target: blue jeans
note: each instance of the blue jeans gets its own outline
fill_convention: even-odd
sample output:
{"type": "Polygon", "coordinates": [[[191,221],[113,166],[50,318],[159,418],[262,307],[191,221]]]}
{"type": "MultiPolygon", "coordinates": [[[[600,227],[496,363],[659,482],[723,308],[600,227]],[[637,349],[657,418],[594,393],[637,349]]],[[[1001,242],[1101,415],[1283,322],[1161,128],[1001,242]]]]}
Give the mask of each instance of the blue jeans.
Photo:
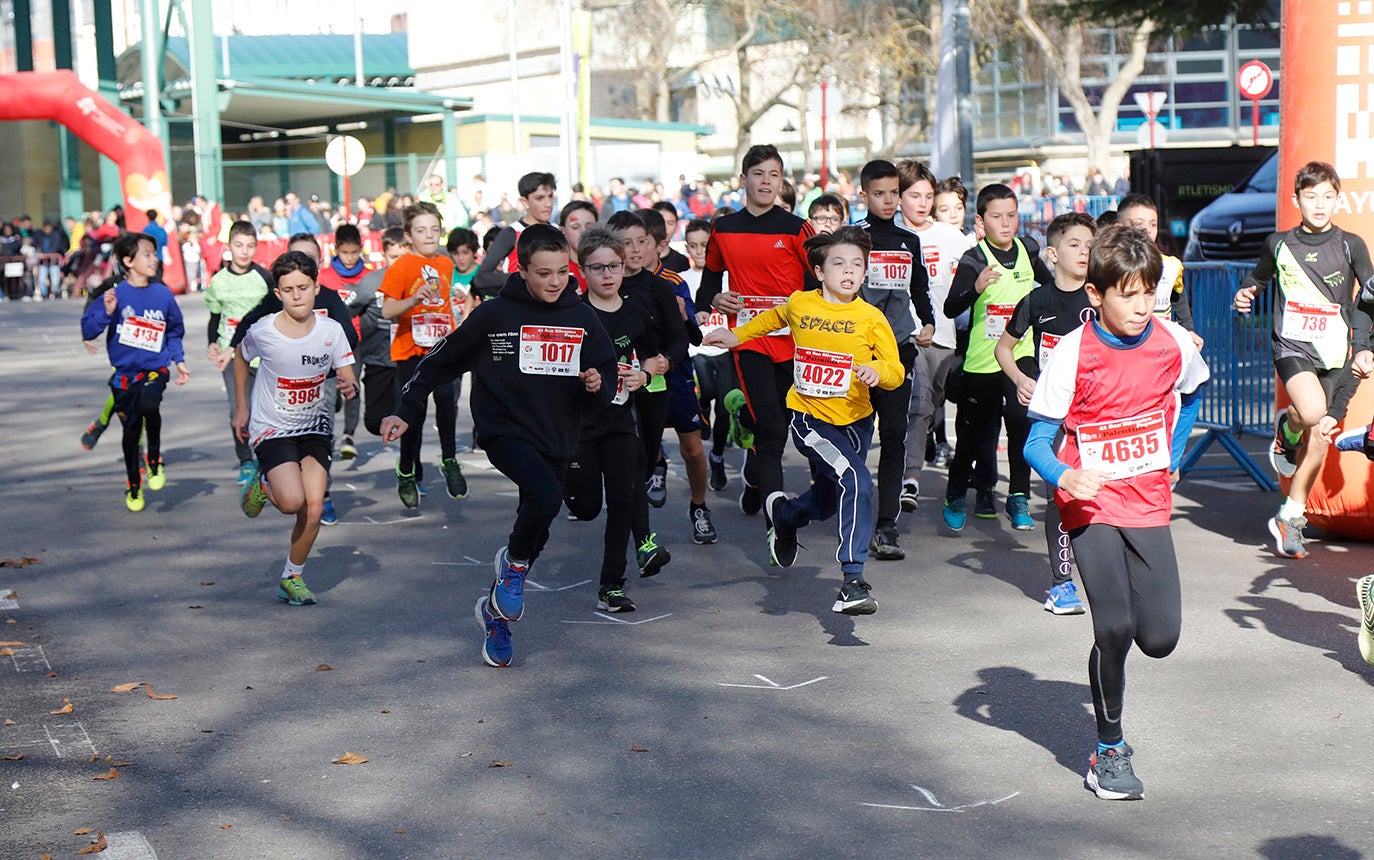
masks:
{"type": "Polygon", "coordinates": [[[816,520],[825,520],[837,514],[838,547],[836,556],[847,579],[862,574],[874,525],[873,500],[873,481],[865,461],[874,431],[874,422],[872,414],[847,426],[836,426],[804,413],[793,411],[790,428],[797,449],[809,459],[813,478],[811,487],[799,496],[788,500],[777,516],[784,524],[799,529],[816,520]]]}

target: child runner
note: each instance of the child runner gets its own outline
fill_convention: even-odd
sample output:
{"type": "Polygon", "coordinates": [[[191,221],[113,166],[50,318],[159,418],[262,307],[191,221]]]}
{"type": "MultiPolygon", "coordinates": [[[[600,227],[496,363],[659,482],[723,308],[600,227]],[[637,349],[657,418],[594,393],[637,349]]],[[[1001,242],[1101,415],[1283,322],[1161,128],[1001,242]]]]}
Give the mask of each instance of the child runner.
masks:
{"type": "Polygon", "coordinates": [[[822,194],[813,199],[808,206],[808,221],[816,233],[830,233],[847,223],[847,208],[842,198],[832,194],[822,194]]]}
{"type": "MultiPolygon", "coordinates": [[[[439,252],[441,232],[438,213],[430,203],[416,203],[403,210],[404,228],[411,244],[411,251],[388,268],[382,284],[383,318],[398,320],[390,353],[397,366],[398,379],[402,385],[414,374],[421,358],[453,330],[453,316],[450,303],[453,263],[447,255],[439,252]]],[[[466,494],[466,483],[456,456],[456,407],[452,379],[446,379],[434,389],[435,418],[441,449],[441,466],[449,495],[457,500],[466,494]]],[[[399,461],[396,468],[398,496],[406,508],[418,508],[420,501],[419,482],[424,479],[420,456],[425,411],[422,405],[417,420],[408,421],[409,429],[401,440],[399,461]]]]}
{"type": "MultiPolygon", "coordinates": [[[[105,403],[97,417],[86,429],[80,439],[84,450],[92,450],[108,426],[115,409],[115,398],[112,392],[107,395],[105,403]]],[[[88,292],[83,310],[87,309],[107,291],[113,289],[123,277],[123,271],[118,260],[111,260],[110,269],[111,274],[96,287],[88,292]]],[[[97,339],[83,340],[83,346],[90,355],[97,355],[100,347],[97,339]]]]}
{"type": "Polygon", "coordinates": [[[165,486],[166,476],[161,457],[161,402],[171,364],[177,369],[176,383],[183,386],[189,378],[183,347],[184,328],[182,314],[169,288],[154,281],[158,267],[155,239],[142,233],[121,233],[113,244],[112,255],[122,263],[126,278],[86,308],[80,321],[83,340],[92,340],[105,331],[109,363],[115,368],[110,383],[123,429],[122,444],[127,477],[126,506],[132,512],[142,511],[146,505],[140,472],[144,464],[139,462],[140,440],[146,438],[146,460],[149,490],[160,491],[165,486]]]}
{"type": "Polygon", "coordinates": [[[878,426],[880,454],[878,467],[876,518],[869,551],[877,560],[902,560],[906,555],[898,543],[896,522],[901,509],[902,477],[906,459],[907,415],[912,397],[912,374],[918,350],[930,347],[934,333],[934,317],[920,240],[914,233],[894,223],[903,189],[897,167],[885,159],[867,162],[860,172],[860,193],[869,214],[858,225],[869,233],[874,247],[868,258],[869,270],[860,297],[884,313],[896,339],[904,375],[900,384],[890,391],[878,390],[869,393],[878,426]]]}
{"type": "MultiPolygon", "coordinates": [[[[1040,285],[1020,301],[995,348],[995,355],[999,365],[1015,386],[1019,403],[1028,405],[1051,352],[1063,337],[1091,320],[1095,315],[1084,285],[1096,226],[1092,217],[1082,213],[1069,213],[1052,219],[1046,234],[1046,255],[1054,270],[1054,283],[1040,285]],[[1035,350],[1030,355],[1017,359],[1014,355],[1015,347],[1028,332],[1035,350]]],[[[1051,500],[1046,510],[1044,528],[1051,569],[1051,585],[1043,608],[1057,615],[1082,614],[1084,609],[1072,577],[1072,556],[1069,537],[1063,527],[1058,508],[1053,502],[1053,488],[1048,486],[1046,497],[1051,500]]]]}
{"type": "Polygon", "coordinates": [[[1210,375],[1188,332],[1153,315],[1155,287],[1163,271],[1159,250],[1141,231],[1114,225],[1098,234],[1091,249],[1086,288],[1098,318],[1064,337],[1049,357],[1030,403],[1035,427],[1026,444],[1026,456],[1045,480],[1057,487],[1056,500],[1070,538],[1092,614],[1094,637],[1088,669],[1099,738],[1084,783],[1103,799],[1140,799],[1144,788],[1132,770],[1132,748],[1123,741],[1122,721],[1125,661],[1133,640],[1146,655],[1161,659],[1173,650],[1180,634],[1181,603],[1178,565],[1169,526],[1172,504],[1170,473],[1176,470],[1197,413],[1199,389],[1210,375]],[[1065,437],[1056,455],[1052,442],[1061,429],[1065,437]]]}
{"type": "MultiPolygon", "coordinates": [[[[959,177],[953,176],[939,181],[936,186],[933,215],[935,221],[948,224],[956,229],[964,236],[965,250],[976,246],[980,238],[981,224],[975,224],[975,231],[964,233],[968,192],[959,177]]],[[[947,469],[954,455],[953,447],[948,442],[944,401],[935,401],[932,429],[928,437],[934,449],[930,462],[934,467],[947,469]]],[[[955,317],[956,339],[955,358],[946,374],[946,396],[950,378],[962,365],[969,341],[969,313],[955,317]]],[[[951,281],[964,251],[960,251],[952,260],[951,281]]]]}
{"type": "Polygon", "coordinates": [[[1235,296],[1234,307],[1241,313],[1250,313],[1257,292],[1267,290],[1276,273],[1280,292],[1273,312],[1274,365],[1291,405],[1279,412],[1269,460],[1279,474],[1292,478],[1288,493],[1276,515],[1267,522],[1279,556],[1304,558],[1305,503],[1326,454],[1327,441],[1321,434],[1308,432],[1326,416],[1336,387],[1353,355],[1370,350],[1370,317],[1357,301],[1361,289],[1374,285],[1374,271],[1365,242],[1331,223],[1339,198],[1340,180],[1331,164],[1311,162],[1299,169],[1295,177],[1293,201],[1301,215],[1301,225],[1266,238],[1264,255],[1235,296]]]}
{"type": "Polygon", "coordinates": [[[273,263],[274,292],[284,308],[253,323],[237,347],[233,368],[238,381],[234,433],[251,445],[259,464],[241,494],[240,506],[247,516],[256,517],[269,500],[284,514],[295,515],[288,556],[280,577],[278,597],[294,607],[317,603],[302,579],[303,567],[319,531],[332,453],[334,404],[324,397],[327,371],[337,370],[338,391],[350,399],[357,395],[353,352],[342,326],[336,320],[314,313],[319,267],[302,252],[287,252],[273,263]],[[248,379],[250,362],[259,362],[250,406],[248,379]]]}
{"type": "Polygon", "coordinates": [[[663,218],[665,225],[665,242],[660,251],[660,262],[663,269],[680,274],[690,269],[691,265],[690,259],[682,253],[668,246],[675,238],[679,221],[676,207],[670,202],[663,199],[654,203],[651,208],[659,213],[663,218]]]}
{"type": "MultiPolygon", "coordinates": [[[[228,245],[230,261],[211,276],[205,295],[206,308],[209,314],[207,357],[218,364],[221,353],[227,350],[241,320],[258,305],[272,287],[271,275],[263,267],[253,262],[257,247],[256,230],[250,222],[236,221],[230,226],[228,245]]],[[[246,484],[251,478],[254,470],[252,449],[233,431],[232,423],[236,406],[235,375],[232,366],[224,365],[221,372],[228,397],[231,434],[239,464],[238,484],[246,484]]],[[[256,368],[252,367],[249,374],[248,385],[252,386],[256,368]]]]}
{"type": "Polygon", "coordinates": [[[869,388],[877,386],[891,391],[902,383],[903,370],[896,342],[884,314],[857,296],[867,272],[871,240],[864,230],[852,226],[809,238],[804,245],[822,289],[793,292],[784,306],[771,309],[732,331],[716,331],[707,339],[708,345],[731,347],[788,326],[795,342],[794,384],[786,400],[792,411],[790,427],[795,446],[808,458],[813,476],[810,489],[792,500],[779,490],[766,499],[771,562],[779,567],[791,567],[797,555],[797,531],[811,522],[837,515],[838,553],[844,581],[831,611],[852,615],[871,614],[878,608],[862,575],[873,525],[873,482],[865,461],[874,430],[869,388]]]}
{"type": "Polygon", "coordinates": [[[606,516],[603,554],[597,608],[609,612],[635,611],[635,604],[624,593],[627,546],[631,533],[638,485],[643,486],[638,465],[642,448],[630,395],[647,383],[649,375],[641,367],[637,356],[658,354],[655,331],[641,306],[620,296],[625,254],[624,244],[610,231],[601,227],[591,227],[583,233],[579,251],[580,267],[588,279],[584,301],[594,308],[615,349],[619,376],[613,401],[602,409],[583,409],[577,453],[567,468],[564,498],[569,510],[578,520],[593,520],[601,511],[604,486],[606,516]]]}
{"type": "MultiPolygon", "coordinates": [[[[946,526],[956,532],[964,528],[966,517],[966,492],[971,479],[976,492],[975,517],[996,519],[994,491],[997,479],[997,444],[1003,422],[1008,434],[1009,491],[1005,508],[1015,530],[1028,530],[1035,527],[1029,513],[1030,470],[1022,453],[1029,424],[1012,382],[1001,372],[993,351],[1017,305],[1037,283],[1053,283],[1054,276],[1040,259],[1038,246],[1033,239],[1016,237],[1020,224],[1016,194],[1005,184],[992,184],[979,191],[976,216],[987,236],[961,258],[943,312],[953,318],[971,309],[968,348],[963,361],[959,403],[956,414],[957,444],[950,467],[943,516],[946,526]]],[[[1017,359],[1031,354],[1034,345],[1023,339],[1014,352],[1017,359]]]]}
{"type": "Polygon", "coordinates": [[[552,173],[532,172],[520,177],[517,186],[520,206],[526,213],[516,222],[502,228],[488,250],[473,282],[474,291],[483,299],[493,296],[504,287],[508,273],[513,273],[518,267],[517,252],[517,240],[520,233],[530,225],[550,223],[555,203],[556,181],[552,173]]]}
{"type": "MultiPolygon", "coordinates": [[[[328,266],[321,267],[318,280],[319,286],[335,291],[351,310],[355,303],[358,284],[373,269],[364,257],[361,235],[356,225],[344,223],[336,229],[334,239],[334,250],[328,266]]],[[[358,397],[343,399],[344,430],[339,449],[340,458],[348,461],[358,455],[353,437],[360,419],[362,402],[358,397]]],[[[361,334],[360,320],[355,316],[352,324],[357,337],[361,334]]]]}
{"type": "Polygon", "coordinates": [[[381,268],[370,272],[358,283],[350,309],[359,323],[359,342],[354,356],[362,367],[361,374],[363,404],[363,422],[369,432],[379,436],[382,419],[394,412],[398,394],[395,364],[391,357],[392,330],[395,323],[382,317],[382,304],[385,297],[380,291],[386,269],[409,252],[409,245],[402,227],[390,227],[382,233],[383,262],[381,268]]]}
{"type": "MultiPolygon", "coordinates": [[[[733,358],[728,350],[701,345],[689,347],[695,372],[700,413],[709,423],[711,446],[708,462],[710,488],[718,492],[724,490],[728,482],[725,467],[724,454],[729,444],[730,417],[724,402],[725,394],[738,387],[733,358]]],[[[710,221],[695,218],[685,226],[684,236],[692,268],[681,274],[691,292],[694,307],[701,307],[696,302],[706,258],[706,251],[712,229],[710,221]]],[[[729,327],[725,314],[712,310],[697,312],[703,335],[712,330],[729,327]]],[[[728,272],[722,279],[728,291],[728,272]]]]}
{"type": "MultiPolygon", "coordinates": [[[[1164,253],[1162,249],[1163,273],[1155,291],[1155,313],[1166,319],[1171,319],[1192,333],[1195,344],[1200,351],[1204,342],[1194,331],[1191,307],[1185,292],[1182,262],[1176,257],[1164,253]]],[[[1117,209],[1118,222],[1143,231],[1158,245],[1159,235],[1158,208],[1154,199],[1147,195],[1139,193],[1129,193],[1122,198],[1117,209]]]]}
{"type": "Polygon", "coordinates": [[[562,505],[564,474],[577,449],[581,410],[602,408],[614,397],[617,366],[614,350],[593,309],[583,303],[568,285],[569,250],[563,233],[550,225],[534,225],[522,231],[517,247],[519,266],[494,301],[484,301],[455,333],[424,358],[402,390],[398,414],[383,419],[383,440],[399,439],[411,424],[422,421],[425,401],[435,389],[465,370],[473,373],[472,409],[478,442],[492,464],[515,483],[520,493],[516,517],[507,545],[496,552],[496,576],[489,593],[478,600],[475,611],[486,632],[482,655],[488,665],[499,667],[510,665],[512,648],[508,622],[519,620],[524,611],[523,590],[524,578],[548,541],[549,527],[562,505]]]}
{"type": "MultiPolygon", "coordinates": [[[[598,222],[599,214],[594,204],[587,200],[573,200],[566,204],[559,212],[559,226],[568,240],[570,247],[575,250],[579,247],[582,233],[590,226],[598,222]]],[[[570,263],[570,276],[576,280],[578,292],[585,292],[586,285],[577,261],[573,259],[570,263]]]]}

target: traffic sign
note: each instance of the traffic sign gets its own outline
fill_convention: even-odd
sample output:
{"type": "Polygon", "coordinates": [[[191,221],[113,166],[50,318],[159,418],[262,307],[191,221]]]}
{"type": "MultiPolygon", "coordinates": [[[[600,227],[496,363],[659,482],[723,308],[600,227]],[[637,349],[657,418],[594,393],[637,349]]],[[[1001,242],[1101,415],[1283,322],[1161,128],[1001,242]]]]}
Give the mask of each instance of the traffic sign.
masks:
{"type": "Polygon", "coordinates": [[[1153,148],[1167,142],[1167,131],[1164,125],[1155,120],[1149,120],[1137,127],[1136,139],[1139,146],[1153,148]]]}
{"type": "Polygon", "coordinates": [[[1167,98],[1167,92],[1161,91],[1138,92],[1133,93],[1135,101],[1143,113],[1151,119],[1159,115],[1167,98]]]}
{"type": "Polygon", "coordinates": [[[1237,79],[1238,90],[1243,97],[1256,101],[1260,100],[1268,96],[1272,88],[1273,82],[1273,73],[1269,66],[1260,60],[1251,60],[1242,65],[1238,72],[1237,79]]]}
{"type": "Polygon", "coordinates": [[[366,155],[364,146],[357,138],[347,135],[341,135],[330,140],[326,147],[325,157],[327,165],[331,171],[340,176],[351,177],[360,171],[364,165],[366,155]]]}

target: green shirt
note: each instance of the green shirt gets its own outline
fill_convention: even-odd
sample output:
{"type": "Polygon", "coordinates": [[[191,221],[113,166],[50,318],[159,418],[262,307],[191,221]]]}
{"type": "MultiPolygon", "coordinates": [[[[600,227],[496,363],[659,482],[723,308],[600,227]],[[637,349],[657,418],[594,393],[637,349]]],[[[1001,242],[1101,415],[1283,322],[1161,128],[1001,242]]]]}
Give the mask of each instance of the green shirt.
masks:
{"type": "Polygon", "coordinates": [[[259,270],[253,267],[245,273],[234,273],[230,265],[226,265],[213,275],[205,294],[205,306],[210,313],[220,315],[217,342],[221,348],[227,348],[240,320],[259,304],[268,292],[268,283],[259,270]]]}

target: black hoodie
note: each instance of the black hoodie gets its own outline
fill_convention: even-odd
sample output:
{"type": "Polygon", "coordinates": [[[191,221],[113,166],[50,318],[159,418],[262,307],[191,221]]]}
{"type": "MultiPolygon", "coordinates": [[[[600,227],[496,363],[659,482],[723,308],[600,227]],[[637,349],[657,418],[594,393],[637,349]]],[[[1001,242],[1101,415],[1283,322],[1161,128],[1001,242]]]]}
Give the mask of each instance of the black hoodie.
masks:
{"type": "MultiPolygon", "coordinates": [[[[402,388],[397,416],[413,426],[433,388],[471,370],[474,375],[470,403],[479,446],[486,448],[497,438],[514,437],[527,441],[552,460],[568,461],[577,451],[581,410],[604,407],[614,397],[618,368],[614,348],[592,308],[581,300],[571,282],[554,303],[546,303],[531,295],[521,274],[511,274],[497,296],[483,303],[421,360],[413,377],[402,388]],[[579,376],[552,375],[521,371],[522,329],[532,336],[538,327],[560,327],[582,331],[578,371],[595,368],[603,381],[598,392],[589,394],[579,376]]],[[[539,348],[528,342],[527,359],[539,348]]]]}

